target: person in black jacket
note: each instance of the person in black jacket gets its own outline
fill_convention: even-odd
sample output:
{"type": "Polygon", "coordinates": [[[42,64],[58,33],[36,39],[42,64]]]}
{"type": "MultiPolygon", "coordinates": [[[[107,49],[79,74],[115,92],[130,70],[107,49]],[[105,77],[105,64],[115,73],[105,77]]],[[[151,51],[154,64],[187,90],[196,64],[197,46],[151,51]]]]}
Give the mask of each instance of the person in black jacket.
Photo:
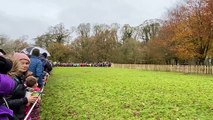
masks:
{"type": "Polygon", "coordinates": [[[49,75],[52,70],[52,65],[48,59],[47,58],[47,53],[43,52],[45,53],[42,53],[39,57],[39,58],[42,62],[43,68],[44,66],[44,71],[48,73],[49,75]]]}
{"type": "Polygon", "coordinates": [[[11,97],[7,99],[8,104],[11,110],[12,109],[14,113],[14,119],[17,120],[23,120],[25,116],[25,107],[27,103],[34,103],[38,97],[33,96],[25,97],[26,92],[26,88],[24,84],[25,76],[27,74],[30,61],[30,60],[27,55],[26,55],[23,53],[16,53],[12,56],[14,57],[12,70],[10,71],[10,75],[14,80],[16,84],[16,85],[11,97]]]}

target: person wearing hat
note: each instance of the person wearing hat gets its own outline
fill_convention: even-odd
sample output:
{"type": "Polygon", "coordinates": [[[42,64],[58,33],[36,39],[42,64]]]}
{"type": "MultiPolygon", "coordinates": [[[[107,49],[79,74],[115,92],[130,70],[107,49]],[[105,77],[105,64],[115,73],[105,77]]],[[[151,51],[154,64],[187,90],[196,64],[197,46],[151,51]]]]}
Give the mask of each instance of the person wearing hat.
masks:
{"type": "Polygon", "coordinates": [[[0,72],[0,120],[12,120],[13,118],[13,112],[10,108],[9,110],[9,106],[7,106],[7,102],[5,98],[3,98],[8,96],[6,95],[10,95],[12,92],[15,86],[15,82],[12,79],[12,78],[5,74],[1,74],[0,72]]]}
{"type": "Polygon", "coordinates": [[[6,97],[9,95],[11,95],[13,90],[15,87],[15,83],[13,79],[6,74],[11,70],[12,66],[12,61],[3,57],[4,56],[0,56],[0,120],[12,120],[13,118],[13,111],[10,109],[9,108],[8,104],[5,98],[6,97]]]}
{"type": "Polygon", "coordinates": [[[27,72],[28,74],[29,63],[30,65],[30,60],[28,56],[26,54],[22,53],[14,53],[13,58],[13,66],[9,73],[8,74],[12,77],[14,82],[16,83],[15,88],[13,91],[12,96],[7,99],[8,104],[11,110],[12,109],[14,113],[14,119],[17,120],[23,120],[25,116],[25,108],[26,104],[30,103],[34,103],[38,97],[32,96],[25,97],[26,91],[26,85],[25,87],[24,82],[27,72]]]}
{"type": "Polygon", "coordinates": [[[0,73],[5,74],[7,74],[8,70],[9,72],[12,67],[12,61],[11,60],[4,57],[5,56],[0,56],[0,73]]]}

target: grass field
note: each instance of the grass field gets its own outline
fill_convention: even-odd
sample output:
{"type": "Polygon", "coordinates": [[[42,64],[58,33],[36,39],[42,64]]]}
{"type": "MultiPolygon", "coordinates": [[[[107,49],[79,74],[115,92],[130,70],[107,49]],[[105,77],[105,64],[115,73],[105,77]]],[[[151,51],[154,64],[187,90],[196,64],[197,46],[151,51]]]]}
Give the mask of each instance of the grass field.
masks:
{"type": "Polygon", "coordinates": [[[213,120],[213,77],[209,75],[194,75],[178,73],[163,72],[145,71],[128,69],[110,68],[94,68],[68,67],[66,68],[55,68],[45,88],[45,94],[42,98],[41,113],[42,115],[41,120],[70,120],[74,119],[81,120],[89,119],[104,120],[138,120],[136,119],[145,120],[213,120]]]}

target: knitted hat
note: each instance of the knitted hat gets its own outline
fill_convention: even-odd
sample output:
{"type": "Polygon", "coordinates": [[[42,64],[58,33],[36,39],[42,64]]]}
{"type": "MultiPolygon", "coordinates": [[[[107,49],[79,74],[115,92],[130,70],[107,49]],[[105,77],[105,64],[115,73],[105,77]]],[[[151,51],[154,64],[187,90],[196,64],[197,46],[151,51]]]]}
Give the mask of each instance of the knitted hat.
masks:
{"type": "Polygon", "coordinates": [[[34,50],[33,48],[32,54],[33,56],[37,56],[37,58],[40,54],[40,50],[36,48],[34,50]]]}
{"type": "Polygon", "coordinates": [[[5,74],[7,74],[11,69],[13,64],[11,60],[7,59],[2,56],[0,56],[0,73],[5,74]]]}
{"type": "Polygon", "coordinates": [[[0,74],[0,87],[1,85],[0,90],[0,97],[2,97],[10,94],[13,90],[15,86],[15,83],[13,79],[7,75],[5,74],[0,74]]]}
{"type": "Polygon", "coordinates": [[[30,60],[28,56],[26,54],[22,53],[14,53],[13,57],[17,60],[26,60],[30,62],[30,60]]]}

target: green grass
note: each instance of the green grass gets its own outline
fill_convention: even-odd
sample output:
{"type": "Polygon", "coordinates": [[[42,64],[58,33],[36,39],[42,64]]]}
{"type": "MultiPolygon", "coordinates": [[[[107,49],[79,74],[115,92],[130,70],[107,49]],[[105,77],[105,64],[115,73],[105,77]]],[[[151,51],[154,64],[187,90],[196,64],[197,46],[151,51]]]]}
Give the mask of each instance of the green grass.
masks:
{"type": "Polygon", "coordinates": [[[110,68],[82,68],[78,67],[72,68],[67,68],[54,68],[54,71],[45,88],[45,96],[42,97],[42,103],[41,108],[42,120],[70,120],[74,119],[81,120],[89,119],[104,120],[125,120],[127,119],[132,120],[136,119],[149,120],[191,120],[213,120],[213,77],[209,75],[194,75],[178,73],[165,72],[145,71],[128,69],[110,68]]]}

